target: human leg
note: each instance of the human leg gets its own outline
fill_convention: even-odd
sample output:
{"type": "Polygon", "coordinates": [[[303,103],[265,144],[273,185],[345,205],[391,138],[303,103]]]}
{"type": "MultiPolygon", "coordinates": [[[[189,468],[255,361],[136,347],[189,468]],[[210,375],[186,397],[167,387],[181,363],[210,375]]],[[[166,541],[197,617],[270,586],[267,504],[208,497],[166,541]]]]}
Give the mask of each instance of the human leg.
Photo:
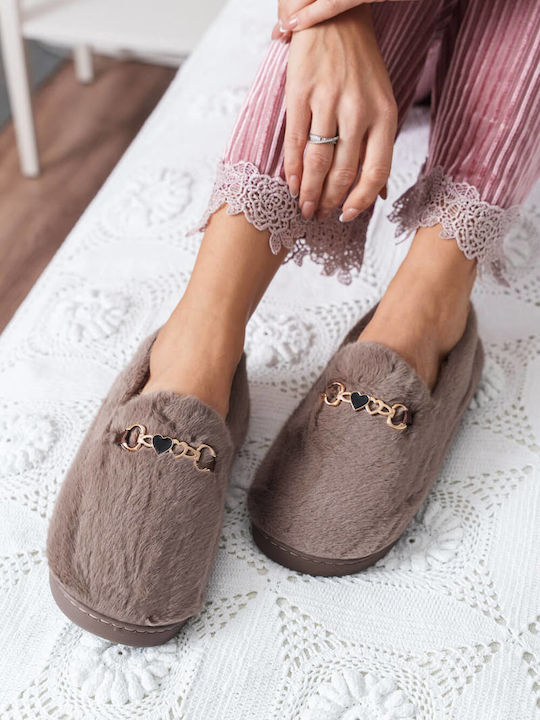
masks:
{"type": "Polygon", "coordinates": [[[397,203],[392,216],[402,230],[416,231],[410,252],[389,287],[371,323],[360,336],[364,340],[378,340],[398,351],[419,373],[431,388],[435,383],[440,362],[461,336],[467,319],[469,299],[478,262],[481,270],[501,276],[504,266],[502,246],[504,236],[516,214],[515,205],[523,199],[538,174],[540,164],[537,139],[540,127],[537,101],[540,91],[540,12],[528,3],[499,0],[488,7],[482,2],[456,2],[444,35],[433,94],[432,121],[428,158],[421,178],[397,203]]]}
{"type": "Polygon", "coordinates": [[[273,255],[268,245],[267,232],[258,230],[242,216],[229,216],[223,208],[214,215],[205,232],[190,280],[183,296],[159,334],[152,351],[150,363],[150,377],[142,393],[167,389],[182,394],[192,394],[218,411],[223,417],[227,416],[231,383],[243,349],[246,323],[283,260],[284,252],[273,255]]]}
{"type": "MultiPolygon", "coordinates": [[[[346,277],[349,268],[361,265],[366,226],[372,211],[352,223],[338,223],[338,213],[327,222],[304,221],[284,179],[283,162],[283,145],[285,114],[285,83],[288,49],[285,43],[274,42],[251,88],[218,171],[216,184],[203,225],[205,232],[192,277],[182,299],[162,330],[152,352],[150,378],[143,392],[164,389],[196,395],[226,416],[230,385],[243,345],[246,322],[287,252],[299,261],[310,251],[328,272],[340,267],[346,277]]],[[[420,75],[436,20],[433,2],[418,2],[389,11],[374,9],[374,24],[396,95],[401,123],[413,99],[415,82],[420,75]],[[406,63],[407,73],[403,72],[403,55],[411,55],[416,61],[406,63]],[[423,29],[421,34],[411,30],[419,27],[423,29]]]]}

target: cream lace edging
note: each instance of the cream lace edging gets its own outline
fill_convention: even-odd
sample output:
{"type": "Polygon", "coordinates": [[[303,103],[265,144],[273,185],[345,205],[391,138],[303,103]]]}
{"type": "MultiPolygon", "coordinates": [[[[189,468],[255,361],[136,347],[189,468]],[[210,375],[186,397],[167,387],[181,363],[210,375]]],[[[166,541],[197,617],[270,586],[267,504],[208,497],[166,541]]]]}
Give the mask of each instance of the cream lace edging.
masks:
{"type": "Polygon", "coordinates": [[[200,222],[189,234],[204,230],[212,214],[227,203],[227,213],[233,215],[243,213],[248,221],[259,230],[268,230],[270,234],[269,242],[272,253],[277,254],[282,247],[290,251],[285,260],[293,260],[300,265],[306,255],[322,266],[324,275],[336,274],[341,282],[347,284],[352,280],[351,271],[361,269],[367,226],[371,212],[363,213],[352,223],[340,224],[338,211],[323,223],[314,219],[307,221],[302,218],[297,200],[292,197],[287,184],[281,177],[262,174],[252,162],[227,163],[222,160],[218,165],[214,187],[206,210],[200,222]]]}
{"type": "Polygon", "coordinates": [[[438,166],[425,175],[421,174],[417,182],[395,201],[389,219],[397,224],[396,237],[414,232],[419,227],[430,227],[440,223],[442,227],[440,237],[444,239],[454,239],[467,258],[477,260],[480,273],[491,273],[496,279],[505,284],[504,273],[506,266],[504,252],[504,239],[510,227],[519,214],[519,207],[515,206],[505,209],[481,200],[479,192],[477,188],[465,182],[454,182],[451,177],[445,175],[442,167],[438,166]]]}
{"type": "MultiPolygon", "coordinates": [[[[280,177],[262,174],[252,162],[228,163],[222,160],[218,165],[214,186],[206,211],[197,226],[190,231],[190,235],[205,229],[212,214],[226,204],[228,214],[233,215],[243,213],[248,221],[260,231],[268,230],[270,247],[275,255],[283,248],[290,250],[284,261],[293,260],[300,266],[306,255],[322,266],[324,275],[337,274],[338,280],[346,284],[351,283],[353,271],[359,271],[362,264],[367,228],[373,209],[363,213],[351,223],[339,223],[337,212],[324,222],[303,219],[296,199],[291,196],[287,183],[280,177]]],[[[414,232],[419,228],[442,224],[441,239],[454,239],[467,258],[476,258],[480,273],[487,272],[503,283],[505,266],[503,243],[506,234],[519,213],[518,206],[505,209],[481,200],[478,189],[465,182],[454,182],[438,165],[428,175],[421,174],[417,182],[395,201],[388,219],[397,224],[396,237],[414,232]]]]}

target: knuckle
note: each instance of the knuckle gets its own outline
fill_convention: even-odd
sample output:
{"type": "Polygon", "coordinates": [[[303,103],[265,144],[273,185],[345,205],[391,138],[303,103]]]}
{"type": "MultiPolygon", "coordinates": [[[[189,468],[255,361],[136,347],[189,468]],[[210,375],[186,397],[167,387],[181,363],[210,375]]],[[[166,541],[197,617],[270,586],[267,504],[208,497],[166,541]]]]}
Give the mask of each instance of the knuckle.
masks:
{"type": "Polygon", "coordinates": [[[340,8],[340,0],[325,0],[325,3],[327,10],[333,14],[337,12],[340,8]]]}
{"type": "Polygon", "coordinates": [[[341,99],[341,97],[339,89],[335,83],[329,83],[324,86],[320,88],[321,92],[321,109],[323,110],[329,108],[327,107],[335,108],[338,104],[341,99]]]}
{"type": "Polygon", "coordinates": [[[398,110],[396,102],[393,97],[385,97],[380,103],[378,107],[378,113],[384,120],[388,122],[397,124],[398,110]]]}
{"type": "Polygon", "coordinates": [[[355,206],[362,208],[366,208],[370,206],[373,200],[369,196],[364,193],[359,193],[354,196],[354,200],[352,200],[355,206]]]}
{"type": "Polygon", "coordinates": [[[334,194],[329,192],[320,202],[320,209],[324,211],[332,211],[336,210],[339,204],[340,198],[334,194]]]}
{"type": "Polygon", "coordinates": [[[297,151],[295,147],[295,149],[285,147],[284,158],[284,163],[285,169],[290,168],[296,168],[302,166],[302,153],[297,151]]]}
{"type": "Polygon", "coordinates": [[[356,92],[347,92],[342,96],[341,101],[345,113],[353,120],[363,117],[362,106],[362,97],[356,92]]]}
{"type": "Polygon", "coordinates": [[[315,151],[308,154],[306,158],[306,163],[310,168],[316,172],[327,171],[331,163],[331,157],[326,153],[318,151],[315,151]]]}
{"type": "Polygon", "coordinates": [[[294,83],[292,86],[290,83],[286,91],[286,99],[288,106],[294,105],[297,108],[305,108],[309,106],[311,102],[311,98],[313,90],[307,83],[294,83]]]}
{"type": "Polygon", "coordinates": [[[298,131],[290,130],[286,136],[286,145],[294,150],[304,147],[306,143],[306,139],[304,135],[298,131]]]}
{"type": "Polygon", "coordinates": [[[376,185],[381,185],[385,183],[390,173],[390,168],[384,165],[373,165],[365,168],[363,173],[365,180],[371,184],[376,185]]]}
{"type": "Polygon", "coordinates": [[[360,106],[356,106],[348,111],[349,122],[351,129],[351,135],[356,136],[363,134],[370,123],[370,118],[366,110],[360,106]]]}
{"type": "Polygon", "coordinates": [[[312,157],[309,163],[310,168],[314,171],[318,173],[324,172],[328,169],[329,165],[328,161],[323,157],[318,155],[313,157],[312,157]]]}
{"type": "Polygon", "coordinates": [[[302,205],[306,202],[312,202],[317,206],[320,194],[316,189],[312,188],[307,188],[303,193],[301,197],[302,205]]]}
{"type": "Polygon", "coordinates": [[[341,189],[350,187],[354,181],[356,175],[356,171],[351,167],[344,167],[342,168],[337,168],[333,171],[331,175],[330,182],[341,189]]]}
{"type": "Polygon", "coordinates": [[[300,176],[302,168],[300,164],[292,162],[284,162],[284,168],[285,176],[288,178],[293,175],[300,176]]]}
{"type": "Polygon", "coordinates": [[[376,194],[365,191],[361,191],[355,195],[354,199],[356,203],[360,204],[361,207],[369,207],[374,201],[376,197],[376,194]]]}
{"type": "Polygon", "coordinates": [[[286,82],[285,95],[284,93],[286,108],[286,123],[291,125],[292,116],[300,116],[310,108],[312,89],[305,83],[301,83],[297,78],[291,78],[288,73],[286,82]]]}
{"type": "Polygon", "coordinates": [[[341,97],[339,87],[330,79],[319,83],[313,89],[309,97],[308,102],[311,107],[313,122],[316,123],[321,119],[331,120],[335,115],[335,111],[341,101],[341,97]],[[329,117],[329,111],[331,111],[331,117],[329,117]]]}
{"type": "Polygon", "coordinates": [[[284,168],[285,176],[288,177],[293,174],[297,175],[301,175],[301,164],[297,162],[293,159],[288,161],[285,155],[284,168]]]}

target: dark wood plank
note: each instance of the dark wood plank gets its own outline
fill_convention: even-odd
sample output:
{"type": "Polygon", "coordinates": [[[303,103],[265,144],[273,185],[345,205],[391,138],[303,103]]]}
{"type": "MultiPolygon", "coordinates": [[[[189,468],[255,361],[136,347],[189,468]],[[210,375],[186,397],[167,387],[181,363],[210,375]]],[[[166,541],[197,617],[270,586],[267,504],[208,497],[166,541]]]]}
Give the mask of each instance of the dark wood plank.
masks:
{"type": "Polygon", "coordinates": [[[148,64],[96,58],[96,82],[87,86],[80,85],[74,77],[72,63],[66,63],[36,94],[34,106],[43,173],[36,179],[25,179],[20,174],[13,127],[10,123],[0,134],[0,331],[4,327],[117,162],[174,77],[175,69],[148,64]]]}

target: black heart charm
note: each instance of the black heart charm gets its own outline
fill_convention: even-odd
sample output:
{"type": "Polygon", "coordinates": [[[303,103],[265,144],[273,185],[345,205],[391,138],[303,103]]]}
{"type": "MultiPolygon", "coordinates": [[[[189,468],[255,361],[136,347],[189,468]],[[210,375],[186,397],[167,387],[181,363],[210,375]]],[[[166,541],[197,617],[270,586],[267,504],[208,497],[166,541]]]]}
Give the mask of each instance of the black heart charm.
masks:
{"type": "Polygon", "coordinates": [[[369,396],[360,393],[356,391],[351,393],[350,400],[351,398],[351,403],[355,411],[361,410],[363,408],[368,404],[369,400],[369,396]]]}
{"type": "Polygon", "coordinates": [[[164,437],[160,435],[154,435],[152,439],[152,443],[155,450],[157,454],[161,454],[168,451],[172,446],[172,439],[168,437],[164,437]]]}

